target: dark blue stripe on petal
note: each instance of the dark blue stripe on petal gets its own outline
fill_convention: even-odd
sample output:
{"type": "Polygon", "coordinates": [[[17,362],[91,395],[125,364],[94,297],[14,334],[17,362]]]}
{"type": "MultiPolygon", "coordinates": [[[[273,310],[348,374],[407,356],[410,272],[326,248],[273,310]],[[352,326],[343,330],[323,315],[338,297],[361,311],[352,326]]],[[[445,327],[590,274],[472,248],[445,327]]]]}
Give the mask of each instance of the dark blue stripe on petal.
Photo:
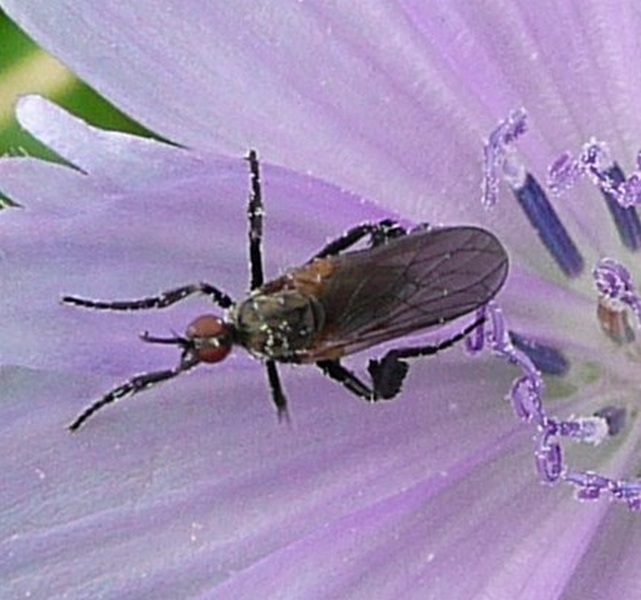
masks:
{"type": "MultiPolygon", "coordinates": [[[[613,219],[623,245],[632,250],[638,250],[641,246],[641,222],[635,207],[622,207],[612,194],[602,190],[603,195],[610,214],[613,219]]],[[[615,164],[605,172],[617,185],[625,181],[625,176],[619,165],[615,164]]]]}
{"type": "Polygon", "coordinates": [[[541,240],[553,257],[565,275],[569,277],[576,277],[583,271],[584,262],[582,257],[549,201],[545,193],[534,177],[528,172],[524,185],[513,190],[518,201],[532,225],[537,232],[541,240]]]}
{"type": "Polygon", "coordinates": [[[562,375],[566,374],[570,366],[569,360],[563,355],[561,351],[553,347],[542,344],[512,331],[509,334],[511,343],[518,349],[527,354],[537,368],[544,374],[557,375],[562,375]]]}

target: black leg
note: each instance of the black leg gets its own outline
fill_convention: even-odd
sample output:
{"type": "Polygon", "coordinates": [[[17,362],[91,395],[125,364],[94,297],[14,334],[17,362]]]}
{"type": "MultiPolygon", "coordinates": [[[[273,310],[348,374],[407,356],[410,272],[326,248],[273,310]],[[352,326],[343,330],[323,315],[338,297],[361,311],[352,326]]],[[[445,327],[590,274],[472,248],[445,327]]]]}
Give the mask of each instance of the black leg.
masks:
{"type": "Polygon", "coordinates": [[[90,417],[96,412],[107,405],[128,396],[130,396],[147,389],[161,382],[171,379],[192,368],[199,362],[192,357],[183,357],[179,365],[172,369],[141,374],[134,377],[109,392],[100,399],[85,409],[68,427],[71,431],[75,431],[90,417]]]}
{"type": "Polygon", "coordinates": [[[272,399],[277,409],[278,416],[279,420],[288,420],[287,401],[282,388],[276,364],[273,360],[267,360],[265,363],[267,371],[270,389],[272,394],[272,399]]]}
{"type": "Polygon", "coordinates": [[[213,302],[222,308],[228,308],[234,304],[231,297],[210,284],[201,282],[187,285],[167,291],[155,296],[135,300],[115,301],[102,301],[86,299],[73,296],[63,296],[62,303],[102,310],[130,310],[161,309],[172,305],[194,294],[202,294],[210,297],[213,302]]]}
{"type": "Polygon", "coordinates": [[[393,349],[388,352],[379,360],[369,360],[368,371],[372,379],[373,385],[377,398],[390,399],[396,396],[400,391],[405,377],[410,366],[402,359],[415,358],[433,355],[452,346],[463,339],[470,333],[485,322],[485,317],[481,317],[450,338],[433,345],[393,349]]]}
{"type": "Polygon", "coordinates": [[[365,385],[354,373],[347,369],[337,360],[318,361],[316,364],[327,376],[340,383],[348,390],[358,397],[371,402],[380,399],[391,399],[399,393],[409,367],[406,362],[398,360],[388,360],[384,359],[380,361],[370,361],[368,369],[372,382],[372,389],[365,385]]]}
{"type": "Polygon", "coordinates": [[[432,355],[448,348],[461,341],[469,334],[484,323],[487,317],[480,317],[461,331],[450,338],[433,345],[429,345],[416,347],[400,348],[391,350],[384,356],[382,360],[388,359],[388,357],[397,359],[404,358],[414,358],[432,355]]]}
{"type": "Polygon", "coordinates": [[[344,367],[339,360],[325,360],[316,362],[316,364],[323,372],[323,373],[341,384],[352,393],[359,397],[369,401],[375,400],[375,393],[368,387],[352,372],[344,367]]]}
{"type": "Polygon", "coordinates": [[[246,158],[249,163],[250,173],[250,189],[248,209],[249,229],[249,254],[251,271],[250,290],[254,290],[262,285],[264,281],[264,277],[262,259],[262,249],[261,249],[263,230],[263,207],[258,156],[254,150],[250,150],[246,158]]]}
{"type": "Polygon", "coordinates": [[[356,243],[363,238],[369,235],[371,248],[385,243],[392,239],[406,234],[406,230],[393,220],[388,219],[375,223],[364,223],[350,229],[340,237],[330,242],[315,254],[313,258],[322,258],[338,254],[356,243]]]}
{"type": "Polygon", "coordinates": [[[371,379],[375,394],[375,399],[382,399],[387,400],[392,399],[400,393],[405,378],[409,370],[409,366],[407,362],[391,357],[387,354],[382,360],[370,360],[367,369],[371,379]]]}
{"type": "Polygon", "coordinates": [[[437,344],[424,346],[393,349],[386,353],[382,359],[369,361],[367,369],[372,382],[372,388],[367,387],[356,375],[347,369],[337,360],[318,361],[316,365],[328,376],[338,382],[355,395],[369,401],[392,399],[401,391],[402,385],[409,369],[408,363],[402,359],[422,357],[435,354],[452,346],[464,338],[475,329],[484,323],[486,317],[482,317],[469,325],[459,333],[437,344]]]}

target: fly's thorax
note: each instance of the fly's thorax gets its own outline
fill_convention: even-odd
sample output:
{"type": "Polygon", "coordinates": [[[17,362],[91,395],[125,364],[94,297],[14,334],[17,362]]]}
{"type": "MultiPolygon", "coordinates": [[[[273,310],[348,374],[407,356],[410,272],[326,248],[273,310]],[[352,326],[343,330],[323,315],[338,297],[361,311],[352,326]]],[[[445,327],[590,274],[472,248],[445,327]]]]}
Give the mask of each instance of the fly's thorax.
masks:
{"type": "Polygon", "coordinates": [[[292,359],[295,352],[310,347],[314,337],[323,327],[325,319],[325,313],[320,303],[315,297],[293,289],[287,289],[268,293],[262,290],[255,291],[245,300],[232,309],[229,316],[236,332],[238,343],[246,347],[248,351],[258,356],[279,359],[292,359]]]}

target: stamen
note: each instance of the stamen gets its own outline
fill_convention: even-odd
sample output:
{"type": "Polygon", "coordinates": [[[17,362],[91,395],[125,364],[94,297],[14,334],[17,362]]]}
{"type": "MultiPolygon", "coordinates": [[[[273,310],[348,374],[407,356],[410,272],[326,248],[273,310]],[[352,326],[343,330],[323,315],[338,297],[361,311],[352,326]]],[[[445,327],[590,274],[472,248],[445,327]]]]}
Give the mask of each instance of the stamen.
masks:
{"type": "Polygon", "coordinates": [[[611,481],[610,487],[612,495],[619,500],[625,501],[631,510],[637,511],[641,510],[641,481],[624,481],[622,480],[617,482],[611,481]]]}
{"type": "Polygon", "coordinates": [[[535,452],[535,460],[536,466],[541,478],[548,483],[552,483],[558,480],[563,471],[562,450],[559,443],[549,441],[552,436],[544,427],[542,434],[539,437],[537,448],[535,452]]]}
{"type": "Polygon", "coordinates": [[[584,472],[580,471],[569,471],[564,474],[564,479],[578,487],[577,494],[577,498],[585,500],[595,500],[599,498],[601,492],[610,489],[611,480],[606,477],[601,476],[593,472],[588,471],[584,472]]]}
{"type": "MultiPolygon", "coordinates": [[[[471,354],[475,354],[481,351],[485,345],[486,327],[477,327],[465,337],[464,342],[466,350],[471,354]]],[[[484,318],[487,312],[485,308],[481,307],[476,312],[477,319],[484,318]]]]}
{"type": "Polygon", "coordinates": [[[482,328],[482,337],[469,335],[466,339],[467,350],[473,353],[480,351],[486,343],[492,352],[502,357],[512,364],[517,365],[524,372],[522,376],[514,380],[508,397],[517,416],[524,421],[532,421],[541,425],[546,418],[542,408],[541,395],[543,388],[543,383],[540,373],[528,355],[513,345],[504,321],[501,309],[492,301],[477,311],[477,319],[486,318],[485,324],[482,328]]]}
{"type": "Polygon", "coordinates": [[[526,375],[515,380],[510,389],[509,399],[517,416],[524,421],[534,421],[540,425],[544,424],[545,418],[542,406],[540,388],[540,384],[526,375]]]}
{"type": "MultiPolygon", "coordinates": [[[[611,195],[622,207],[631,207],[641,202],[641,175],[638,170],[626,179],[621,169],[611,160],[609,150],[606,144],[592,139],[584,147],[579,159],[582,170],[603,193],[611,195]]],[[[637,168],[641,168],[639,164],[641,160],[638,154],[637,159],[637,168]]]]}
{"type": "Polygon", "coordinates": [[[528,172],[524,185],[513,189],[515,196],[541,240],[565,275],[569,277],[576,277],[582,273],[584,266],[583,258],[556,213],[545,193],[534,177],[528,172]]]}
{"type": "MultiPolygon", "coordinates": [[[[535,463],[542,480],[550,483],[565,481],[575,486],[577,497],[584,500],[596,499],[606,494],[612,499],[626,503],[631,510],[641,510],[641,480],[617,480],[589,471],[573,470],[564,461],[564,441],[598,445],[624,431],[628,414],[625,408],[607,406],[586,417],[572,417],[564,419],[548,416],[542,401],[544,386],[541,373],[566,374],[570,364],[561,352],[508,330],[500,309],[493,301],[478,311],[486,320],[484,326],[466,337],[466,346],[470,352],[479,352],[484,346],[522,371],[512,383],[508,397],[517,416],[537,428],[535,463]]],[[[516,111],[493,132],[485,146],[483,201],[487,207],[496,204],[500,180],[507,181],[540,238],[563,272],[570,277],[578,276],[584,269],[583,258],[536,180],[518,160],[512,143],[525,131],[525,111],[516,111]]],[[[637,171],[626,179],[618,165],[611,161],[606,145],[591,139],[577,160],[566,152],[549,168],[549,183],[553,193],[559,193],[573,186],[579,178],[587,176],[602,192],[623,243],[630,249],[641,249],[641,221],[633,205],[641,202],[641,152],[637,158],[637,171]]],[[[592,272],[599,295],[599,321],[612,339],[622,342],[634,340],[634,331],[628,322],[629,308],[641,326],[641,298],[636,292],[629,271],[614,259],[602,259],[592,272]]]]}
{"type": "Polygon", "coordinates": [[[591,417],[584,417],[574,418],[570,420],[557,420],[553,418],[548,419],[546,424],[547,434],[570,438],[574,440],[597,445],[601,443],[610,436],[608,424],[606,419],[600,416],[593,416],[591,417]]]}
{"type": "Polygon", "coordinates": [[[545,480],[551,481],[554,474],[577,487],[577,498],[584,500],[597,500],[603,492],[609,492],[614,499],[626,502],[631,510],[641,510],[641,481],[614,480],[590,471],[563,470],[560,444],[549,441],[552,436],[568,437],[580,441],[599,444],[609,436],[617,435],[625,425],[625,408],[605,407],[595,413],[594,417],[566,421],[548,420],[540,435],[537,453],[537,465],[545,480]]]}
{"type": "Polygon", "coordinates": [[[613,165],[608,145],[593,138],[584,145],[578,161],[580,171],[590,179],[594,185],[616,197],[618,194],[618,184],[607,174],[613,165]]]}
{"type": "MultiPolygon", "coordinates": [[[[622,244],[630,250],[638,250],[641,246],[641,223],[635,206],[622,204],[615,195],[602,189],[602,193],[608,209],[618,231],[622,244]]],[[[621,168],[615,163],[606,173],[609,178],[617,184],[623,186],[623,195],[628,199],[634,196],[641,196],[641,178],[634,173],[627,182],[621,168]]],[[[635,204],[639,203],[638,199],[635,204]]]]}
{"type": "Polygon", "coordinates": [[[641,481],[614,480],[590,471],[577,471],[563,468],[561,445],[550,439],[556,436],[565,437],[584,442],[599,444],[609,436],[618,435],[625,423],[625,409],[613,407],[606,407],[595,413],[594,417],[564,421],[560,421],[550,418],[546,422],[540,433],[536,455],[537,467],[544,481],[553,482],[560,478],[574,485],[577,489],[577,498],[584,500],[597,500],[603,492],[609,493],[613,499],[626,502],[631,510],[641,510],[641,481]]]}
{"type": "Polygon", "coordinates": [[[563,470],[562,457],[562,450],[559,443],[550,440],[555,437],[565,437],[577,441],[597,445],[613,435],[613,431],[620,431],[626,410],[612,407],[608,407],[596,413],[591,417],[583,417],[566,420],[559,420],[547,417],[540,433],[536,455],[537,468],[545,481],[552,482],[559,478],[563,470]]]}
{"type": "Polygon", "coordinates": [[[553,347],[535,341],[530,338],[520,335],[513,331],[509,331],[510,340],[514,346],[528,355],[538,370],[545,374],[561,376],[566,374],[569,370],[570,364],[568,360],[561,351],[553,347]]]}
{"type": "Polygon", "coordinates": [[[522,373],[512,384],[509,397],[518,417],[536,425],[538,430],[535,463],[542,480],[548,483],[554,483],[560,480],[568,482],[577,488],[576,496],[582,500],[596,500],[605,492],[616,500],[626,503],[631,510],[641,511],[641,480],[634,481],[616,480],[588,471],[571,470],[564,464],[562,446],[556,438],[565,438],[585,443],[598,444],[621,431],[625,424],[626,411],[622,408],[608,406],[598,411],[591,417],[576,418],[564,420],[548,417],[542,403],[543,383],[540,374],[528,355],[513,345],[500,309],[493,301],[477,311],[477,317],[486,317],[482,335],[470,335],[465,339],[469,351],[478,352],[486,345],[496,354],[521,368],[522,373]]]}
{"type": "Polygon", "coordinates": [[[615,480],[602,476],[590,471],[569,471],[564,474],[563,478],[577,487],[577,498],[584,500],[597,500],[600,496],[601,492],[609,492],[614,499],[625,502],[631,510],[636,511],[641,510],[641,481],[637,480],[635,481],[615,480]]]}
{"type": "Polygon", "coordinates": [[[498,199],[498,190],[499,182],[504,176],[509,156],[511,152],[510,145],[527,130],[527,112],[522,108],[512,111],[506,120],[500,122],[498,126],[494,129],[484,147],[484,173],[482,187],[482,201],[485,207],[489,208],[495,205],[498,199]]]}
{"type": "Polygon", "coordinates": [[[547,183],[548,187],[554,195],[559,195],[564,191],[572,188],[582,175],[582,171],[579,165],[578,161],[574,160],[572,156],[569,152],[565,152],[558,157],[548,168],[548,176],[547,183]]]}
{"type": "Polygon", "coordinates": [[[577,180],[583,176],[587,176],[593,184],[599,188],[604,198],[609,212],[614,222],[622,242],[628,249],[635,250],[641,248],[641,224],[635,205],[641,203],[641,152],[637,157],[637,171],[633,172],[627,179],[619,165],[610,159],[610,152],[605,143],[593,139],[584,145],[580,157],[575,160],[569,152],[563,153],[548,169],[548,185],[551,191],[557,195],[574,186],[577,180]]]}
{"type": "Polygon", "coordinates": [[[634,286],[630,272],[619,262],[610,258],[605,258],[600,260],[593,270],[593,276],[598,291],[606,306],[611,310],[621,309],[620,304],[628,306],[634,313],[637,318],[638,324],[641,324],[641,299],[636,292],[634,286]]]}
{"type": "MultiPolygon", "coordinates": [[[[582,257],[553,208],[543,190],[536,180],[526,169],[516,156],[513,144],[527,129],[527,113],[523,108],[512,112],[506,120],[500,122],[490,136],[484,147],[484,168],[482,201],[486,208],[494,206],[498,199],[499,183],[501,179],[508,183],[529,220],[542,241],[566,276],[575,277],[581,273],[584,265],[582,257]]],[[[569,165],[569,155],[557,165],[557,170],[564,173],[569,165]]]]}

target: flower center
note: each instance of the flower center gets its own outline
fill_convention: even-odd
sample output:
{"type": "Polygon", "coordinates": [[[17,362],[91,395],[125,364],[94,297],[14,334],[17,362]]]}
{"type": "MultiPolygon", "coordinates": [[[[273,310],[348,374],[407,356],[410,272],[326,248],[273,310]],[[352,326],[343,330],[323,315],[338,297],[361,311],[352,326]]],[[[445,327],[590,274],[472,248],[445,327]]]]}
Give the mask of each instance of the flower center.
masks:
{"type": "MultiPolygon", "coordinates": [[[[567,481],[575,487],[579,499],[595,499],[605,495],[626,503],[632,510],[641,510],[641,481],[600,474],[584,463],[596,458],[618,474],[628,461],[623,448],[632,456],[636,442],[632,423],[637,412],[632,401],[638,387],[638,362],[641,357],[636,342],[635,326],[641,323],[641,298],[637,293],[630,273],[622,263],[612,258],[603,258],[592,268],[597,320],[606,338],[598,340],[594,355],[602,357],[604,346],[609,351],[603,360],[569,360],[562,350],[541,342],[533,332],[516,332],[509,330],[501,310],[493,302],[482,309],[486,320],[485,329],[467,342],[469,351],[477,351],[487,345],[494,353],[520,368],[521,374],[512,384],[508,397],[517,416],[537,428],[535,463],[542,479],[547,482],[567,481]],[[574,408],[565,419],[550,415],[548,402],[556,390],[574,408]],[[586,416],[576,416],[576,406],[589,407],[586,416]]],[[[506,182],[546,250],[568,280],[578,280],[585,272],[585,259],[556,212],[545,190],[518,158],[514,143],[527,131],[527,113],[521,109],[511,113],[491,134],[484,149],[483,203],[489,208],[498,202],[500,181],[506,182]]],[[[621,168],[611,160],[606,144],[590,139],[576,159],[566,152],[554,161],[548,171],[547,187],[554,196],[567,192],[582,178],[586,178],[599,189],[624,247],[632,251],[641,249],[641,224],[636,208],[641,201],[641,152],[636,158],[636,171],[626,178],[621,168]]]]}

